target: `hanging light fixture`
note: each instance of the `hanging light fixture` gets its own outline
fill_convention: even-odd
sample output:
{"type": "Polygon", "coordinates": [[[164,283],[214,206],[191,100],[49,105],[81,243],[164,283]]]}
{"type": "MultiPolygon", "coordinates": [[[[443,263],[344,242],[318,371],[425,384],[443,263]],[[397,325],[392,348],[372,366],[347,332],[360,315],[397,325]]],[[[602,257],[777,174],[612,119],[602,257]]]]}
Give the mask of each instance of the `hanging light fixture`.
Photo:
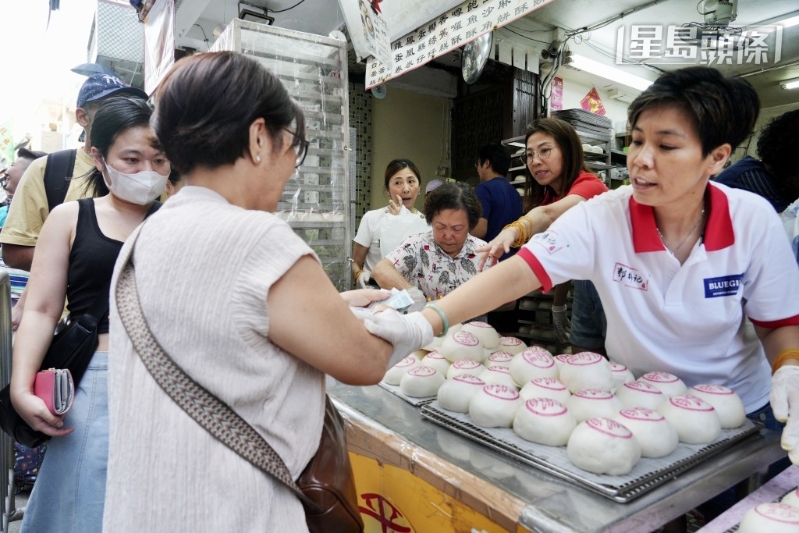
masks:
{"type": "Polygon", "coordinates": [[[275,22],[275,18],[268,15],[267,9],[243,3],[239,3],[239,19],[256,23],[271,25],[275,22]]]}

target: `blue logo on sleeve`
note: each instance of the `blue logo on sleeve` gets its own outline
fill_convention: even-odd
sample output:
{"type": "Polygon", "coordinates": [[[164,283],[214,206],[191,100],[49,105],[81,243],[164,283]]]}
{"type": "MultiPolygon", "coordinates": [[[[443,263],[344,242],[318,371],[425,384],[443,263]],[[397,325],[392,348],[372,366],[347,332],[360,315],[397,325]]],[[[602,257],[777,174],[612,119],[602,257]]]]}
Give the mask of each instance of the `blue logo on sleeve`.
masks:
{"type": "Polygon", "coordinates": [[[708,278],[704,279],[704,284],[705,298],[711,298],[729,296],[737,294],[742,283],[743,274],[737,274],[739,275],[734,275],[712,278],[708,278]]]}

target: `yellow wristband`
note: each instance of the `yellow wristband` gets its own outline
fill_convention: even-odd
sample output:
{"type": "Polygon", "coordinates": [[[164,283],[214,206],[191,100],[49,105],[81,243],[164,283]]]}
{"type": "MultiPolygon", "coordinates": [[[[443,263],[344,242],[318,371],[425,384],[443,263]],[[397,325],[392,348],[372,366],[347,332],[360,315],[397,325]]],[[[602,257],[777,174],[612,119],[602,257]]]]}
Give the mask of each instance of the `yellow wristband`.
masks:
{"type": "Polygon", "coordinates": [[[359,277],[364,271],[363,269],[362,269],[358,271],[354,274],[354,282],[358,282],[357,281],[359,277]]]}
{"type": "Polygon", "coordinates": [[[772,364],[772,373],[774,373],[788,360],[795,360],[799,361],[799,349],[793,348],[788,348],[782,350],[772,364]]]}

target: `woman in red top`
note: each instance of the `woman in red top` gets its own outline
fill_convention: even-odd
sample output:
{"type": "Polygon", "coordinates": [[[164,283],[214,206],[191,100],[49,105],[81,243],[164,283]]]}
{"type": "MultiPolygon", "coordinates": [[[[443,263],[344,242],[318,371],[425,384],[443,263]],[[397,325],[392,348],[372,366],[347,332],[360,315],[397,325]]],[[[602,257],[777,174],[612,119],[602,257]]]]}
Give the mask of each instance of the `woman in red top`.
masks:
{"type": "MultiPolygon", "coordinates": [[[[544,118],[533,122],[526,134],[526,151],[521,157],[526,164],[527,172],[523,200],[524,210],[528,213],[515,222],[505,227],[502,232],[485,246],[477,249],[478,252],[488,252],[482,261],[491,258],[492,263],[513,247],[521,247],[535,234],[546,231],[555,220],[573,206],[609,190],[595,174],[591,174],[584,162],[584,154],[580,138],[569,123],[555,118],[544,118]]],[[[565,301],[568,287],[564,284],[555,288],[552,311],[558,340],[563,343],[568,341],[566,330],[567,326],[565,301]]]]}

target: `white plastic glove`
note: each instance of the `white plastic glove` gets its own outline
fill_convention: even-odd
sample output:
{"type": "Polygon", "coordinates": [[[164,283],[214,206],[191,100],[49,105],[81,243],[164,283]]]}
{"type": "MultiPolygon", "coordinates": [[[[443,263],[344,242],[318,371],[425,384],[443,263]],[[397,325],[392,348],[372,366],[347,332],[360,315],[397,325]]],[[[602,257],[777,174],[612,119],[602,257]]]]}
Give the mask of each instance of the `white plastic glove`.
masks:
{"type": "Polygon", "coordinates": [[[363,322],[367,319],[371,318],[373,314],[372,310],[366,308],[360,307],[351,307],[349,308],[355,316],[359,321],[363,322]]]}
{"type": "Polygon", "coordinates": [[[372,334],[381,338],[392,344],[394,349],[386,368],[388,369],[413,352],[431,343],[434,337],[432,327],[425,317],[419,311],[404,315],[393,309],[388,308],[373,315],[364,322],[365,326],[372,334]]]}
{"type": "Polygon", "coordinates": [[[407,292],[413,301],[413,303],[407,310],[408,313],[412,312],[421,311],[425,306],[427,301],[425,295],[421,290],[416,287],[408,288],[407,292]]]}
{"type": "Polygon", "coordinates": [[[369,270],[363,269],[360,275],[359,275],[356,283],[358,287],[362,289],[374,288],[368,284],[371,279],[371,273],[369,270]]]}
{"type": "Polygon", "coordinates": [[[557,339],[561,343],[568,343],[571,324],[567,316],[567,308],[565,304],[561,306],[552,306],[552,315],[553,323],[557,339]]]}
{"type": "Polygon", "coordinates": [[[783,449],[789,452],[789,458],[793,464],[799,464],[799,366],[786,365],[779,368],[773,375],[770,396],[770,402],[775,418],[782,422],[787,422],[782,432],[781,445],[783,449]]]}

